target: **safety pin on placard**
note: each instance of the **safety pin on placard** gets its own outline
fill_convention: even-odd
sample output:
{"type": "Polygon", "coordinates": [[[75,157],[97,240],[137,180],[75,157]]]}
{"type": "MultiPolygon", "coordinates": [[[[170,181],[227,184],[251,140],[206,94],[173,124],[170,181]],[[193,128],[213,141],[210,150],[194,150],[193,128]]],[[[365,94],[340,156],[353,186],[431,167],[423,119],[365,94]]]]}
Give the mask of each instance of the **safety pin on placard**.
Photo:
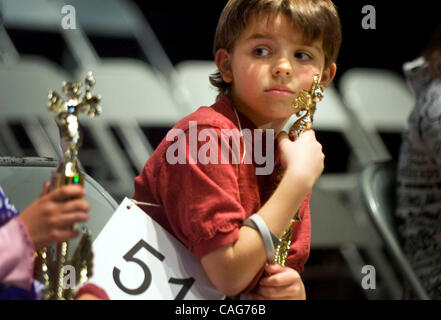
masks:
{"type": "MultiPolygon", "coordinates": [[[[138,201],[134,199],[129,199],[131,202],[137,205],[141,205],[157,207],[161,207],[160,205],[151,203],[138,201]]],[[[131,208],[131,204],[129,204],[128,206],[127,204],[127,209],[130,209],[131,208]]]]}

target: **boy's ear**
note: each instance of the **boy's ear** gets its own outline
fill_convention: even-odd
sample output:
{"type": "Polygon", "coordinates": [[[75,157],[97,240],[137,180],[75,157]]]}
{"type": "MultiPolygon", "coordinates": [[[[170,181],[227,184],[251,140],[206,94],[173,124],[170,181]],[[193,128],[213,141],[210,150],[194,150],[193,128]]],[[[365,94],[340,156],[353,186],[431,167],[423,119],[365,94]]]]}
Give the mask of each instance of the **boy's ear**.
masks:
{"type": "Polygon", "coordinates": [[[231,83],[233,80],[231,65],[231,57],[227,50],[223,49],[219,49],[216,53],[215,58],[215,62],[221,75],[223,80],[227,83],[231,83]]]}
{"type": "Polygon", "coordinates": [[[337,68],[336,63],[332,63],[323,71],[321,81],[321,83],[319,83],[325,87],[327,87],[332,82],[336,74],[336,72],[337,68]]]}

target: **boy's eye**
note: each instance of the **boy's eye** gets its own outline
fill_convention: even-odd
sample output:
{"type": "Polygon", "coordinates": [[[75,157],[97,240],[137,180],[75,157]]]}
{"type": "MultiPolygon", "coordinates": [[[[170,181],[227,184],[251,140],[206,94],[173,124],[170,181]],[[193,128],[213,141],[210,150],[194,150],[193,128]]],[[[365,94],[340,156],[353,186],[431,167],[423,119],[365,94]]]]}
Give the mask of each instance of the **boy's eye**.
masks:
{"type": "Polygon", "coordinates": [[[257,56],[265,56],[269,55],[270,52],[269,49],[268,49],[264,47],[260,47],[258,48],[257,48],[253,50],[253,54],[257,56]]]}
{"type": "Polygon", "coordinates": [[[307,54],[309,53],[301,52],[297,52],[295,55],[295,57],[299,59],[304,60],[312,59],[311,55],[307,54]]]}

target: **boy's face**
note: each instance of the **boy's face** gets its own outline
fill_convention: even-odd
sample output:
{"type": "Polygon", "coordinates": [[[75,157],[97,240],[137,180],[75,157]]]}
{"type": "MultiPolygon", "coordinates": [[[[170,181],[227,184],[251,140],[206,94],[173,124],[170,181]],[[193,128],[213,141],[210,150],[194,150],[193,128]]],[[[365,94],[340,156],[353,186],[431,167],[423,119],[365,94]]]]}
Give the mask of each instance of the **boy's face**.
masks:
{"type": "Polygon", "coordinates": [[[324,70],[325,57],[320,39],[310,44],[304,44],[301,33],[294,31],[291,22],[283,15],[271,16],[268,21],[268,15],[262,15],[257,18],[251,17],[248,25],[236,42],[232,53],[220,52],[216,55],[216,60],[224,81],[231,83],[231,93],[235,105],[255,123],[258,127],[272,121],[287,119],[294,113],[292,103],[302,89],[310,91],[314,74],[322,74],[322,84],[326,86],[331,81],[335,74],[335,63],[324,70]]]}

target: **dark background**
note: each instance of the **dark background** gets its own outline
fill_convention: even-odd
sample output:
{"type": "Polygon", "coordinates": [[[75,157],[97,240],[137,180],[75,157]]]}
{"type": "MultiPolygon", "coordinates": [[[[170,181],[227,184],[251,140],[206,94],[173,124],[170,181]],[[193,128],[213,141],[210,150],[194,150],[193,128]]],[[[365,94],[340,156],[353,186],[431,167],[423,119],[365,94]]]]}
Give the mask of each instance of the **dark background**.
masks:
{"type": "MultiPolygon", "coordinates": [[[[440,21],[439,1],[418,1],[408,2],[385,0],[380,1],[348,0],[334,0],[342,22],[343,34],[343,41],[338,62],[339,70],[335,81],[338,85],[339,74],[352,67],[371,67],[389,69],[401,73],[401,67],[404,62],[411,60],[418,55],[427,42],[431,32],[440,21]],[[366,5],[373,5],[376,10],[376,30],[363,30],[361,23],[363,17],[362,8],[366,5]]],[[[212,45],[218,18],[227,0],[193,1],[146,1],[136,0],[138,5],[148,20],[173,63],[189,59],[213,59],[212,45]]]]}
{"type": "MultiPolygon", "coordinates": [[[[355,67],[381,68],[395,71],[401,73],[402,64],[415,58],[428,42],[431,32],[441,20],[438,1],[423,0],[411,2],[384,0],[334,0],[342,23],[343,41],[337,63],[338,69],[335,83],[338,87],[339,78],[347,69],[355,67]],[[373,5],[376,10],[376,29],[363,30],[361,23],[363,17],[362,8],[366,5],[373,5]]],[[[202,59],[213,60],[212,45],[218,18],[227,0],[187,1],[154,1],[134,0],[144,14],[173,64],[186,60],[202,59]]],[[[66,68],[68,58],[62,38],[59,34],[48,32],[37,32],[8,29],[9,34],[21,54],[39,54],[47,57],[66,68]]],[[[91,34],[87,34],[100,57],[131,57],[146,60],[135,40],[127,38],[107,37],[91,34]]]]}

